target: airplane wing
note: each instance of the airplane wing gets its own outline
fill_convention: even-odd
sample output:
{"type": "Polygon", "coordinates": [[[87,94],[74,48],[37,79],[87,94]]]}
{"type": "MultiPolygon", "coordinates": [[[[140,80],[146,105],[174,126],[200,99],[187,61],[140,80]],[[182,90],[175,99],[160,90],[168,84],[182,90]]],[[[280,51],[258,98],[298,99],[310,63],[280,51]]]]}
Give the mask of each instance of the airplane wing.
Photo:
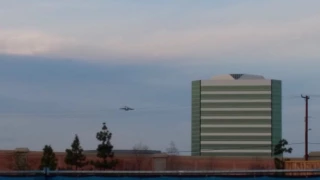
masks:
{"type": "Polygon", "coordinates": [[[125,106],[119,109],[126,111],[134,110],[134,109],[127,106],[125,106]]]}

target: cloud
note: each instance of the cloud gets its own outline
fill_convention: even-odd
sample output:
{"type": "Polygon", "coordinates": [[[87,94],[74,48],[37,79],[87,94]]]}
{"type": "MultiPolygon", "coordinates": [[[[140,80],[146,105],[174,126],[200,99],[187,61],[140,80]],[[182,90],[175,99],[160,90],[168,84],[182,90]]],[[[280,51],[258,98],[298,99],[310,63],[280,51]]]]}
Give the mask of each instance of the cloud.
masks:
{"type": "Polygon", "coordinates": [[[0,54],[19,55],[37,55],[46,54],[56,50],[60,48],[69,42],[66,38],[62,38],[54,35],[48,34],[44,32],[33,30],[0,29],[0,54]]]}
{"type": "Polygon", "coordinates": [[[133,43],[124,44],[117,47],[125,49],[125,52],[140,54],[147,57],[158,56],[162,58],[201,57],[199,58],[230,57],[234,57],[240,55],[243,57],[262,56],[260,55],[291,57],[296,56],[318,57],[320,54],[316,48],[320,43],[319,39],[320,37],[320,27],[313,24],[320,24],[319,18],[309,19],[297,22],[288,23],[281,25],[263,25],[237,24],[229,26],[215,26],[201,27],[187,30],[177,31],[172,31],[164,30],[145,37],[133,46],[133,43]]]}
{"type": "MultiPolygon", "coordinates": [[[[173,61],[186,63],[195,62],[209,62],[229,59],[253,62],[264,60],[275,61],[281,59],[291,61],[298,59],[315,59],[320,57],[320,53],[317,48],[320,44],[320,15],[315,8],[318,1],[311,1],[315,4],[307,4],[301,1],[284,1],[280,3],[276,1],[267,1],[259,2],[246,1],[239,3],[212,9],[203,6],[192,11],[192,3],[186,3],[180,14],[175,13],[172,8],[163,13],[161,9],[148,5],[149,9],[135,14],[130,11],[120,11],[124,14],[117,14],[117,18],[110,18],[112,14],[101,20],[100,16],[91,15],[96,21],[89,22],[85,17],[80,23],[84,24],[88,23],[94,27],[89,29],[85,26],[74,23],[75,28],[81,27],[85,29],[67,29],[72,27],[61,24],[55,26],[61,26],[60,33],[51,34],[50,30],[40,29],[34,31],[18,29],[0,31],[1,48],[0,53],[7,54],[30,55],[36,55],[84,60],[108,62],[155,62],[173,61]],[[153,11],[149,16],[145,15],[153,11]]],[[[44,6],[48,5],[64,10],[61,3],[51,3],[44,6]]],[[[116,9],[122,7],[126,9],[124,3],[109,4],[116,9]]],[[[142,9],[143,5],[131,4],[137,10],[142,9]]],[[[91,3],[89,11],[94,10],[98,12],[102,9],[94,9],[91,3]]],[[[86,9],[82,6],[77,11],[83,11],[86,9]]]]}

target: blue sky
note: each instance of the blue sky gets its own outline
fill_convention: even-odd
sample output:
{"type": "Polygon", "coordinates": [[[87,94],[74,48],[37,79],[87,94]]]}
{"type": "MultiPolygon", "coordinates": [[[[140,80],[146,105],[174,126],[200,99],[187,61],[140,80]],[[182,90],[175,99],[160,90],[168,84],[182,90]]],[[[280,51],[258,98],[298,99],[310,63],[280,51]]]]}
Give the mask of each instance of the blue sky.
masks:
{"type": "MultiPolygon", "coordinates": [[[[281,1],[271,0],[254,1],[250,0],[234,1],[188,0],[142,0],[138,1],[120,0],[71,0],[67,1],[31,0],[27,1],[7,0],[0,0],[0,111],[2,123],[0,133],[1,150],[19,147],[28,147],[34,150],[40,150],[44,144],[50,144],[57,150],[63,150],[69,146],[75,133],[79,134],[84,149],[92,149],[96,147],[95,134],[103,121],[107,123],[114,136],[112,141],[117,149],[129,149],[141,141],[152,149],[165,150],[172,139],[181,151],[190,151],[190,84],[192,80],[209,78],[214,75],[228,73],[247,73],[260,74],[270,78],[283,80],[284,91],[283,122],[283,136],[294,144],[304,142],[303,131],[304,101],[297,97],[302,93],[311,94],[310,108],[310,127],[310,142],[320,144],[318,130],[320,114],[316,111],[320,106],[320,98],[311,97],[319,94],[318,75],[320,36],[320,14],[318,10],[320,0],[285,0],[281,1]],[[137,107],[136,111],[122,112],[117,109],[123,105],[137,107]]],[[[294,156],[303,156],[303,145],[294,145],[294,156]]],[[[310,151],[319,149],[320,145],[310,145],[310,151]]]]}

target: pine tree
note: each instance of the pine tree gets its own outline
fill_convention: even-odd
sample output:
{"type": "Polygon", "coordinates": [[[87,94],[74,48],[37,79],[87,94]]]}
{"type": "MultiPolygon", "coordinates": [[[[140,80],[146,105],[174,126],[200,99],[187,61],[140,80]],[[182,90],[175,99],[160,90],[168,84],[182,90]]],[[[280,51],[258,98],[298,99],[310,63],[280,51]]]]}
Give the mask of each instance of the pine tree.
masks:
{"type": "Polygon", "coordinates": [[[49,145],[45,145],[45,147],[43,149],[43,155],[41,160],[41,164],[39,168],[41,169],[45,168],[49,168],[51,170],[56,170],[57,166],[57,160],[54,152],[53,151],[52,147],[49,145]]]}
{"type": "Polygon", "coordinates": [[[114,159],[113,146],[110,141],[112,136],[112,135],[111,131],[110,133],[106,125],[106,123],[103,123],[102,130],[96,134],[96,139],[101,142],[98,146],[97,149],[97,157],[101,159],[102,160],[95,161],[91,163],[96,167],[94,168],[106,170],[107,169],[111,169],[115,167],[117,165],[118,161],[114,159]]]}
{"type": "Polygon", "coordinates": [[[76,170],[85,166],[86,165],[87,165],[86,157],[83,153],[83,150],[81,146],[80,145],[80,141],[77,135],[75,135],[75,138],[71,146],[71,149],[66,149],[66,153],[65,162],[66,164],[71,166],[75,166],[76,170]]]}

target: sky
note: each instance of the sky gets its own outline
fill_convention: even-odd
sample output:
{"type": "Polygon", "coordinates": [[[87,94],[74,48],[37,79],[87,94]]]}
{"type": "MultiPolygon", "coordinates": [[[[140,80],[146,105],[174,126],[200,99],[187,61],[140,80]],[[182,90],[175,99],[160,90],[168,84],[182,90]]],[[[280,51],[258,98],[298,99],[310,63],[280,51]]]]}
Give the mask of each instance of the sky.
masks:
{"type": "Polygon", "coordinates": [[[95,133],[100,130],[102,123],[106,122],[108,127],[113,134],[112,143],[116,149],[131,149],[136,144],[140,142],[155,150],[165,150],[173,140],[179,150],[186,153],[191,151],[191,80],[208,79],[215,75],[230,73],[242,73],[259,74],[269,78],[283,80],[283,137],[291,143],[294,150],[291,156],[302,157],[304,153],[304,102],[299,94],[310,94],[310,151],[320,150],[319,132],[320,118],[320,86],[318,82],[320,59],[320,14],[318,10],[320,1],[316,0],[259,0],[215,0],[152,0],[93,0],[89,1],[81,0],[30,0],[26,1],[10,0],[0,0],[0,117],[2,123],[0,129],[0,149],[12,149],[18,147],[27,147],[32,150],[41,150],[45,144],[51,144],[56,151],[63,151],[70,146],[75,134],[78,134],[84,149],[95,149],[98,143],[95,138],[95,133]],[[135,111],[125,112],[118,109],[125,105],[135,107],[135,111]]]}

